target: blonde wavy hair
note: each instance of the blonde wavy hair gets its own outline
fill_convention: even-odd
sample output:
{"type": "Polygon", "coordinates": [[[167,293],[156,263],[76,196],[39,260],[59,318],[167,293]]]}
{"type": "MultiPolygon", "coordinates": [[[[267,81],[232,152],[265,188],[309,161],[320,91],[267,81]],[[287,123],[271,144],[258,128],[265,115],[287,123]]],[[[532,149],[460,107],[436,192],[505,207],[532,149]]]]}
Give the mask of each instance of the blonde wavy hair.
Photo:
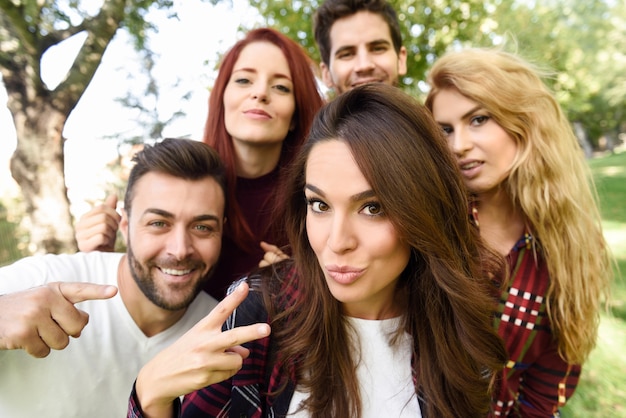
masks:
{"type": "Polygon", "coordinates": [[[449,53],[435,62],[427,77],[431,88],[425,103],[431,111],[434,98],[441,90],[452,88],[484,107],[492,117],[517,143],[518,153],[505,186],[513,203],[522,209],[548,265],[550,280],[547,296],[547,312],[552,323],[553,332],[558,341],[559,353],[564,360],[571,363],[583,363],[596,344],[602,300],[608,300],[612,271],[612,258],[602,232],[597,196],[590,171],[570,124],[552,93],[542,79],[548,74],[516,55],[495,49],[468,49],[449,53]]]}

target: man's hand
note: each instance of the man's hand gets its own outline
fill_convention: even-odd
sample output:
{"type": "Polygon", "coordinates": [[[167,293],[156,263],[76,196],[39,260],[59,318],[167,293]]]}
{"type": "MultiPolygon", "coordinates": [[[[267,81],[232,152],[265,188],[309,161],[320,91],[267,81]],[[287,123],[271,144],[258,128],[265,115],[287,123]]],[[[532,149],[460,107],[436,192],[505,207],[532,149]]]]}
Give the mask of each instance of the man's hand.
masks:
{"type": "Polygon", "coordinates": [[[206,316],[176,342],[162,351],[142,368],[136,382],[136,392],[145,417],[171,416],[172,404],[175,398],[224,380],[234,375],[242,367],[243,361],[250,353],[241,344],[270,335],[270,328],[268,324],[262,323],[239,327],[222,332],[222,325],[239,304],[245,299],[248,293],[248,284],[242,283],[206,316]]]}
{"type": "Polygon", "coordinates": [[[69,343],[69,336],[79,337],[83,328],[87,325],[89,317],[87,313],[76,308],[73,304],[87,300],[106,299],[113,297],[118,289],[114,286],[85,283],[54,282],[43,286],[0,296],[0,350],[23,349],[29,354],[37,358],[46,357],[52,348],[58,350],[65,348],[69,343]]]}
{"type": "Polygon", "coordinates": [[[116,211],[117,199],[117,195],[109,195],[103,204],[95,207],[81,217],[75,227],[76,231],[76,238],[79,250],[83,252],[98,251],[113,252],[115,248],[116,235],[118,230],[121,217],[116,211]]]}

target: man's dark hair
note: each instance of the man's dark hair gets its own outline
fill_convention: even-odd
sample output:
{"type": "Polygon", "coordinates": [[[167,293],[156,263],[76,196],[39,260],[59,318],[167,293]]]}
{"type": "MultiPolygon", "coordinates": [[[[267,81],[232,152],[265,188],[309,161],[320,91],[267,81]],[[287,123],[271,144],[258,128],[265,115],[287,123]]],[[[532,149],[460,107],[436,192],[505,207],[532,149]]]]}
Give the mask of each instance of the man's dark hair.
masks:
{"type": "Polygon", "coordinates": [[[330,38],[330,32],[333,25],[337,20],[350,16],[361,11],[365,11],[380,15],[388,25],[395,52],[399,53],[402,43],[402,37],[396,12],[390,4],[385,0],[326,0],[317,10],[314,16],[313,29],[314,27],[314,36],[319,49],[322,62],[327,65],[330,65],[330,55],[331,51],[330,38]]]}
{"type": "Polygon", "coordinates": [[[145,145],[143,149],[131,159],[135,164],[130,173],[124,200],[125,210],[130,213],[134,192],[135,185],[140,178],[150,172],[156,172],[187,180],[198,180],[208,177],[215,179],[226,196],[226,187],[224,166],[215,150],[202,142],[186,139],[176,139],[168,138],[153,145],[145,145]]]}

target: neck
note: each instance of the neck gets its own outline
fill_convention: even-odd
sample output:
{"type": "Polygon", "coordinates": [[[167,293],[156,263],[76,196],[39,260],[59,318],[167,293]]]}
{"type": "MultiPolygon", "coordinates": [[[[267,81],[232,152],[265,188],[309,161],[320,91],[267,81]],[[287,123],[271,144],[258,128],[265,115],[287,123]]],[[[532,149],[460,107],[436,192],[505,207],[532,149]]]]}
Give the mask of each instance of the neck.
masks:
{"type": "Polygon", "coordinates": [[[477,195],[476,200],[480,232],[481,237],[495,250],[502,255],[507,255],[524,232],[526,227],[524,215],[520,208],[515,206],[508,195],[503,189],[499,191],[477,195]]]}
{"type": "Polygon", "coordinates": [[[185,313],[187,309],[183,309],[176,311],[171,311],[158,307],[144,295],[132,276],[127,255],[123,255],[118,268],[118,287],[121,298],[127,310],[136,324],[147,337],[151,337],[167,329],[176,323],[185,313]]]}
{"type": "Polygon", "coordinates": [[[282,143],[261,144],[252,144],[239,141],[234,141],[237,158],[237,176],[245,178],[257,178],[267,174],[274,170],[278,164],[280,158],[282,147],[282,143]]]}

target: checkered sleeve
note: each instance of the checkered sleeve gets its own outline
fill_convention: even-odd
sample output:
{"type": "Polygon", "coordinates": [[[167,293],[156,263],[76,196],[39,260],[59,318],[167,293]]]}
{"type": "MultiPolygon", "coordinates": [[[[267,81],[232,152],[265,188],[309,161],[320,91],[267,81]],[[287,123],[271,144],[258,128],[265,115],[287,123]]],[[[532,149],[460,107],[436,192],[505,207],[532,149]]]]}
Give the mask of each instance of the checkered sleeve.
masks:
{"type": "Polygon", "coordinates": [[[581,366],[569,364],[558,355],[558,344],[552,333],[546,310],[546,302],[545,297],[549,283],[547,265],[531,244],[532,237],[526,235],[509,255],[511,270],[510,283],[502,293],[495,321],[495,325],[508,350],[509,360],[502,373],[502,378],[494,397],[492,417],[559,417],[559,410],[574,392],[580,375],[581,366]]]}

